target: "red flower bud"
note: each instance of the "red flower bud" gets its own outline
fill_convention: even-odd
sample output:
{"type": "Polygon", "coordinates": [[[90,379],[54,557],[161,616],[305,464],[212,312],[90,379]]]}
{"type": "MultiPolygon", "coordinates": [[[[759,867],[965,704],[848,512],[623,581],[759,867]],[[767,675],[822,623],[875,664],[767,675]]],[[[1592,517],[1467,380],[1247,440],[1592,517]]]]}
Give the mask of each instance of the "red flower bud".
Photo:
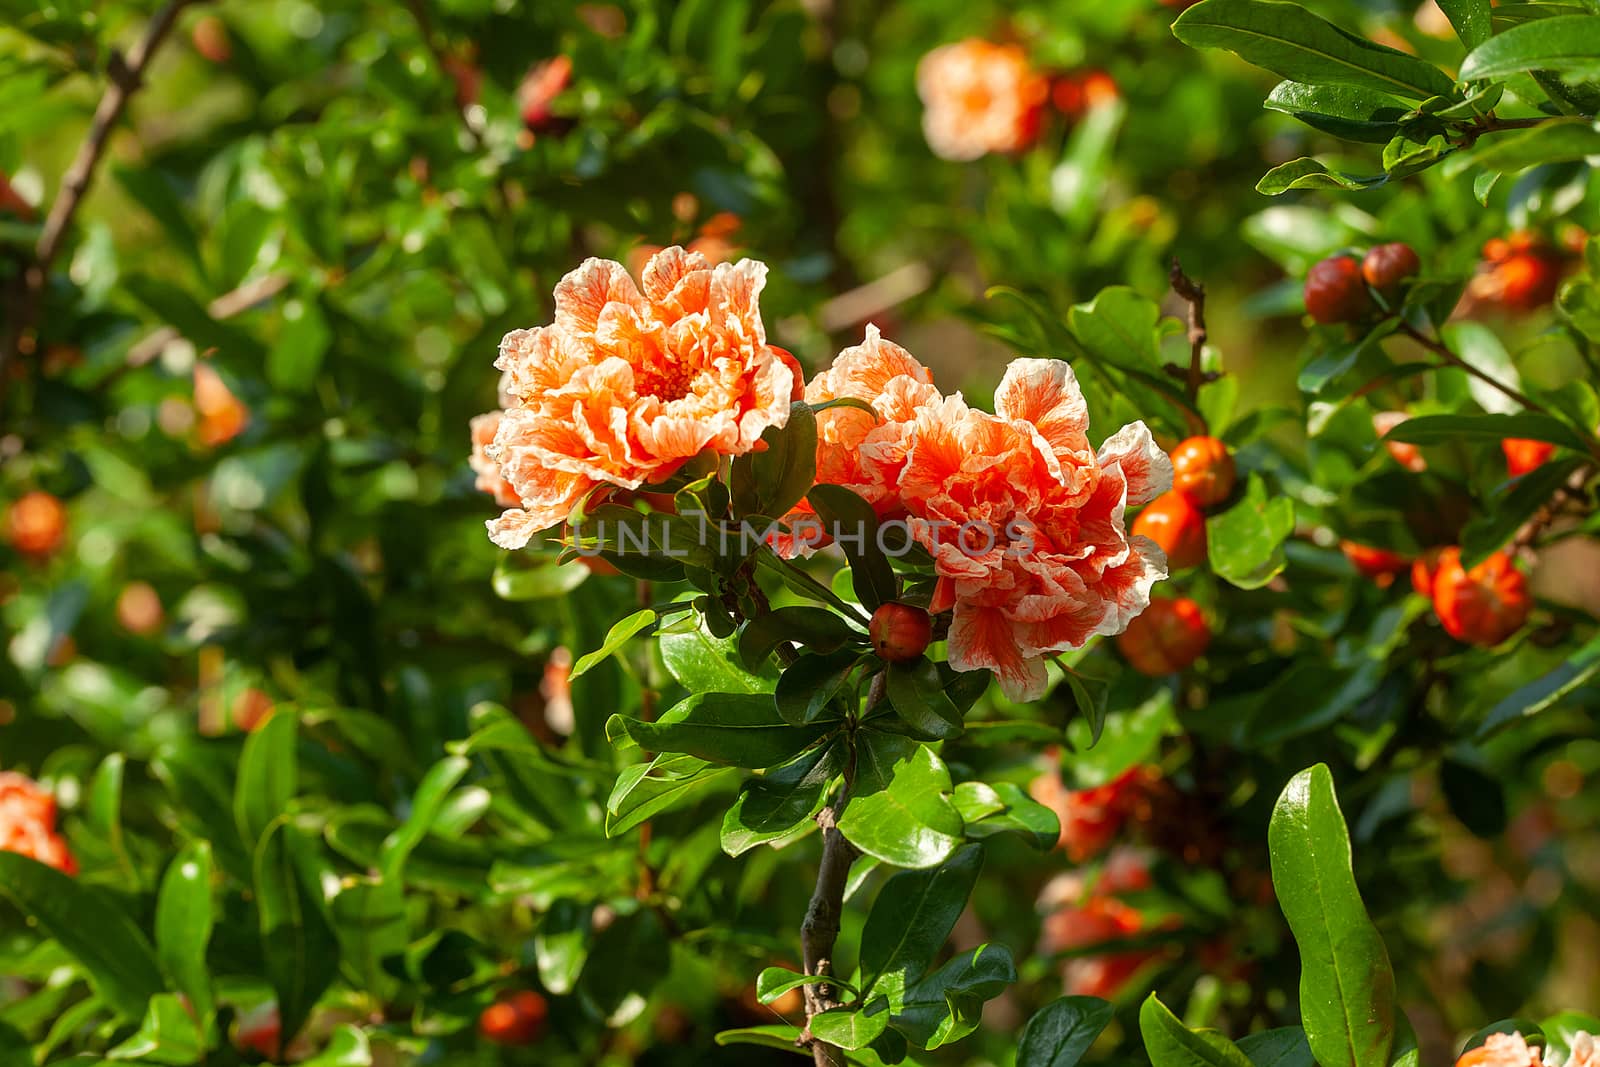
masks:
{"type": "Polygon", "coordinates": [[[27,555],[41,558],[50,555],[59,548],[66,535],[66,510],[60,500],[47,492],[33,491],[22,496],[13,503],[7,515],[9,540],[15,549],[27,555]]]}
{"type": "Polygon", "coordinates": [[[915,607],[895,602],[890,602],[882,605],[875,611],[869,624],[869,634],[872,645],[879,657],[890,663],[907,662],[920,657],[931,641],[932,631],[931,618],[927,612],[915,607]]]}
{"type": "Polygon", "coordinates": [[[1502,449],[1506,459],[1508,472],[1511,477],[1519,477],[1532,471],[1543,465],[1554,452],[1555,446],[1547,442],[1529,439],[1507,438],[1502,440],[1502,449]]]}
{"type": "Polygon", "coordinates": [[[1441,553],[1433,585],[1434,607],[1446,631],[1462,642],[1488,647],[1501,644],[1526,622],[1531,607],[1525,578],[1504,552],[1496,552],[1482,563],[1468,570],[1461,565],[1459,548],[1450,547],[1441,553]]]}
{"type": "Polygon", "coordinates": [[[1341,551],[1363,576],[1377,580],[1379,584],[1386,587],[1392,582],[1393,576],[1408,569],[1411,565],[1405,558],[1389,550],[1345,540],[1340,543],[1341,551]]]}
{"type": "Polygon", "coordinates": [[[1131,532],[1154,540],[1166,552],[1170,569],[1179,570],[1200,565],[1206,559],[1206,535],[1204,515],[1187,497],[1177,491],[1169,491],[1156,498],[1143,509],[1133,523],[1131,532]]]}
{"type": "Polygon", "coordinates": [[[526,990],[504,996],[480,1014],[479,1033],[487,1040],[496,1044],[512,1046],[532,1044],[542,1037],[548,1012],[546,999],[537,992],[526,990]]]}
{"type": "Polygon", "coordinates": [[[1195,505],[1202,508],[1219,504],[1232,493],[1237,478],[1234,461],[1225,444],[1217,438],[1208,436],[1195,436],[1183,441],[1171,451],[1170,456],[1174,469],[1173,489],[1186,497],[1195,505]]]}
{"type": "Polygon", "coordinates": [[[1357,321],[1366,316],[1372,307],[1372,301],[1363,278],[1360,264],[1351,256],[1335,256],[1323,260],[1311,268],[1306,277],[1304,292],[1306,309],[1313,319],[1320,324],[1348,323],[1357,321]]]}
{"type": "Polygon", "coordinates": [[[1126,630],[1116,638],[1117,647],[1127,661],[1141,673],[1155,677],[1187,669],[1205,650],[1211,640],[1211,632],[1198,604],[1193,599],[1154,597],[1146,610],[1132,621],[1126,630]]]}
{"type": "Polygon", "coordinates": [[[1421,267],[1419,257],[1411,247],[1403,243],[1389,243],[1374,247],[1365,256],[1362,263],[1362,274],[1367,284],[1388,298],[1392,298],[1398,294],[1403,284],[1418,273],[1421,267]]]}

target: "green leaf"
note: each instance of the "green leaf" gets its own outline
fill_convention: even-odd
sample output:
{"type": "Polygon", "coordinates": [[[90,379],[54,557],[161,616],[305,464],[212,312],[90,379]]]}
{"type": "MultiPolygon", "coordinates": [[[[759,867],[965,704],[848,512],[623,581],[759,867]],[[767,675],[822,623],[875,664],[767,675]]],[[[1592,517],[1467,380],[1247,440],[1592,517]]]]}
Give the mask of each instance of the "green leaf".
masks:
{"type": "Polygon", "coordinates": [[[610,837],[626,832],[662,812],[691,803],[728,781],[732,768],[714,767],[698,757],[663,752],[647,764],[638,764],[625,769],[619,776],[607,804],[606,835],[610,837]]]}
{"type": "Polygon", "coordinates": [[[1600,637],[1594,637],[1571,653],[1565,663],[1539,678],[1520,687],[1498,702],[1488,713],[1478,731],[1480,739],[1516,721],[1537,715],[1549,709],[1600,674],[1600,637]]]}
{"type": "Polygon", "coordinates": [[[186,995],[201,1019],[209,1019],[214,1009],[211,978],[205,958],[216,918],[212,895],[213,862],[210,843],[196,840],[181,850],[168,867],[159,891],[155,923],[156,947],[160,963],[175,989],[186,995]]]}
{"type": "Polygon", "coordinates": [[[1161,321],[1161,307],[1147,297],[1126,286],[1112,286],[1101,290],[1092,301],[1073,306],[1067,315],[1071,330],[1091,358],[1103,361],[1119,369],[1139,373],[1158,371],[1161,365],[1158,328],[1161,321]]]}
{"type": "Polygon", "coordinates": [[[364,1031],[353,1025],[342,1025],[335,1030],[322,1052],[299,1063],[299,1067],[370,1067],[373,1061],[369,1040],[364,1031]]]}
{"type": "Polygon", "coordinates": [[[643,995],[668,976],[672,961],[671,943],[654,909],[643,908],[630,914],[620,916],[595,937],[591,946],[589,962],[584,968],[577,989],[600,1013],[603,1018],[609,1018],[634,996],[643,995]]]}
{"type": "Polygon", "coordinates": [[[740,659],[753,669],[765,664],[775,648],[782,642],[798,643],[818,653],[830,653],[849,643],[864,643],[865,635],[851,626],[838,614],[823,608],[801,605],[780,607],[747,622],[739,632],[738,645],[740,659]]]}
{"type": "Polygon", "coordinates": [[[1109,703],[1110,685],[1107,680],[1087,676],[1069,669],[1064,675],[1069,690],[1073,697],[1075,709],[1089,728],[1090,734],[1089,748],[1098,744],[1103,731],[1109,703]]]}
{"type": "Polygon", "coordinates": [[[1284,542],[1294,530],[1295,512],[1293,500],[1285,495],[1268,497],[1264,482],[1258,474],[1251,473],[1243,498],[1228,510],[1208,518],[1206,523],[1209,562],[1214,573],[1240,588],[1253,589],[1261,587],[1282,571],[1286,563],[1284,542]]]}
{"type": "Polygon", "coordinates": [[[547,557],[539,558],[537,564],[530,567],[523,564],[524,554],[509,553],[502,556],[496,566],[491,579],[492,589],[500,599],[515,602],[548,599],[563,596],[574,589],[588,578],[590,570],[576,562],[558,563],[547,557]]]}
{"type": "Polygon", "coordinates": [[[1020,1036],[1015,1067],[1075,1067],[1113,1017],[1112,1005],[1104,1000],[1083,996],[1067,996],[1052,1002],[1029,1019],[1020,1036]]]}
{"type": "Polygon", "coordinates": [[[1534,439],[1585,452],[1583,441],[1564,423],[1550,416],[1538,413],[1522,412],[1513,414],[1422,415],[1407,419],[1389,431],[1383,439],[1423,445],[1437,445],[1462,440],[1489,440],[1497,443],[1507,437],[1534,439]]]}
{"type": "Polygon", "coordinates": [[[797,726],[830,717],[826,709],[845,689],[849,676],[861,658],[854,650],[829,655],[803,654],[780,675],[774,695],[776,706],[780,715],[785,721],[797,726]]]}
{"type": "Polygon", "coordinates": [[[918,980],[899,995],[890,997],[893,1027],[918,1045],[931,1050],[961,1039],[975,1030],[980,1020],[984,1003],[1000,994],[1017,979],[1016,967],[1009,951],[1000,945],[984,945],[974,950],[961,952],[940,968],[918,980]]]}
{"type": "Polygon", "coordinates": [[[584,655],[574,665],[568,679],[574,680],[613,655],[632,637],[651,626],[657,621],[657,613],[650,609],[642,609],[620,620],[610,628],[600,648],[584,655]]]}
{"type": "Polygon", "coordinates": [[[689,692],[772,693],[778,676],[768,665],[755,672],[746,669],[738,659],[737,641],[730,638],[717,638],[709,633],[703,619],[697,619],[695,628],[662,632],[659,639],[662,657],[668,672],[689,692]]]}
{"type": "Polygon", "coordinates": [[[1485,135],[1468,151],[1457,153],[1444,163],[1442,173],[1447,177],[1455,177],[1475,167],[1499,173],[1513,173],[1532,167],[1551,163],[1582,160],[1600,154],[1600,130],[1589,118],[1549,119],[1535,127],[1485,135]]]}
{"type": "Polygon", "coordinates": [[[1463,1043],[1458,1057],[1485,1044],[1488,1037],[1494,1034],[1504,1034],[1519,1033],[1529,1044],[1537,1047],[1544,1044],[1544,1035],[1539,1024],[1527,1018],[1508,1018],[1491,1023],[1478,1030],[1463,1043]]]}
{"type": "Polygon", "coordinates": [[[857,766],[854,790],[839,821],[840,832],[862,852],[895,866],[910,868],[930,868],[944,862],[963,840],[963,822],[948,796],[952,789],[949,773],[943,762],[928,747],[904,737],[863,729],[858,735],[857,766]]]}
{"type": "Polygon", "coordinates": [[[1558,460],[1551,460],[1511,482],[1507,491],[1496,495],[1488,504],[1487,513],[1475,515],[1461,531],[1462,566],[1469,569],[1479,564],[1511,540],[1522,526],[1546,505],[1584,461],[1577,456],[1558,460]]]}
{"type": "Polygon", "coordinates": [[[798,727],[786,723],[778,714],[773,699],[763,694],[732,694],[708,693],[693,695],[671,708],[654,723],[616,715],[611,721],[647,751],[688,753],[710,762],[755,768],[770,767],[788,760],[839,726],[837,721],[825,721],[798,727]]]}
{"type": "Polygon", "coordinates": [[[296,792],[298,783],[297,718],[291,710],[276,710],[251,732],[244,745],[239,762],[233,802],[234,815],[239,833],[248,848],[253,848],[271,823],[285,811],[296,792]]]}
{"type": "Polygon", "coordinates": [[[836,741],[808,751],[789,763],[747,781],[738,798],[725,814],[721,832],[722,849],[730,856],[736,856],[759,844],[784,840],[809,827],[810,821],[821,808],[828,784],[845,770],[846,744],[836,741]]]}
{"type": "Polygon", "coordinates": [[[151,999],[139,1030],[105,1054],[109,1060],[132,1060],[169,1065],[187,1065],[199,1062],[205,1051],[204,1036],[189,1009],[175,994],[160,994],[151,999]]]}
{"type": "Polygon", "coordinates": [[[1384,184],[1390,179],[1387,174],[1356,176],[1332,171],[1316,159],[1304,157],[1274,167],[1257,182],[1256,190],[1264,195],[1277,196],[1289,191],[1306,189],[1333,188],[1356,191],[1374,188],[1384,184]]]}
{"type": "Polygon", "coordinates": [[[808,492],[807,497],[827,531],[835,540],[850,564],[853,586],[859,600],[870,611],[898,596],[898,584],[887,557],[879,541],[879,524],[872,506],[854,492],[841,485],[816,485],[808,492]]]}
{"type": "Polygon", "coordinates": [[[797,1044],[800,1032],[796,1026],[785,1024],[770,1024],[718,1032],[714,1040],[719,1047],[747,1044],[776,1049],[799,1054],[805,1053],[797,1044]]]}
{"type": "Polygon", "coordinates": [[[1492,35],[1491,14],[1491,0],[1438,0],[1439,6],[1451,23],[1463,44],[1469,51],[1476,48],[1492,35]]]}
{"type": "Polygon", "coordinates": [[[266,374],[268,382],[277,390],[288,392],[305,392],[315,383],[333,339],[333,334],[314,291],[289,300],[283,304],[282,326],[267,355],[266,374]]]}
{"type": "Polygon", "coordinates": [[[1523,23],[1509,28],[1477,45],[1464,60],[1459,75],[1462,81],[1505,78],[1516,73],[1538,70],[1571,73],[1586,78],[1600,77],[1600,15],[1562,16],[1523,23]]]}
{"type": "Polygon", "coordinates": [[[802,974],[780,966],[772,966],[764,969],[758,976],[756,987],[758,1000],[764,1004],[770,1004],[791,990],[808,985],[825,983],[837,986],[853,996],[856,992],[850,984],[833,975],[810,975],[802,974]]]}
{"type": "Polygon", "coordinates": [[[1384,943],[1363,906],[1353,873],[1349,838],[1328,768],[1321,763],[1294,776],[1279,798],[1268,827],[1273,884],[1301,954],[1300,999],[1303,1025],[1318,1064],[1354,1067],[1389,1067],[1397,1016],[1395,978],[1384,943]]]}
{"type": "Polygon", "coordinates": [[[1040,851],[1048,851],[1058,843],[1060,832],[1060,819],[1052,809],[1036,801],[1016,784],[1003,782],[992,785],[970,781],[957,784],[953,796],[953,803],[965,822],[966,835],[972,839],[983,839],[998,833],[1009,832],[1018,834],[1040,851]]]}
{"type": "Polygon", "coordinates": [[[471,768],[471,760],[458,755],[450,755],[438,761],[426,774],[413,794],[407,818],[384,842],[380,867],[382,880],[399,886],[403,881],[404,867],[411,853],[428,833],[454,788],[471,768]]]}
{"type": "Polygon", "coordinates": [[[925,973],[941,949],[965,907],[982,865],[982,847],[969,844],[954,852],[944,864],[925,870],[901,871],[883,885],[868,916],[861,935],[860,968],[868,997],[879,981],[892,974],[901,988],[908,987],[925,973]]]}
{"type": "Polygon", "coordinates": [[[339,945],[324,908],[317,851],[314,840],[283,817],[272,822],[263,835],[255,856],[255,888],[262,951],[266,964],[266,973],[278,1001],[281,1045],[286,1049],[303,1027],[322,994],[337,976],[340,958],[339,945]]]}
{"type": "Polygon", "coordinates": [[[150,998],[162,992],[165,983],[154,951],[143,933],[116,900],[45,865],[15,853],[0,851],[0,896],[8,900],[80,963],[99,997],[121,1018],[140,1019],[150,998]]]}
{"type": "Polygon", "coordinates": [[[1230,1039],[1213,1030],[1190,1030],[1152,993],[1143,1003],[1139,1014],[1140,1031],[1153,1067],[1251,1067],[1249,1059],[1230,1039]]]}
{"type": "Polygon", "coordinates": [[[762,434],[765,450],[744,453],[733,460],[730,485],[735,516],[784,516],[804,497],[816,481],[817,425],[814,411],[805,403],[793,403],[785,426],[769,428],[762,434]]]}
{"type": "Polygon", "coordinates": [[[1303,1029],[1297,1026],[1278,1028],[1245,1036],[1236,1043],[1255,1067],[1316,1067],[1316,1062],[1312,1054],[1303,1029]]]}
{"type": "Polygon", "coordinates": [[[922,740],[937,740],[958,736],[963,731],[963,717],[945,691],[942,678],[935,664],[923,655],[913,661],[889,664],[886,673],[886,694],[896,713],[922,740]]]}
{"type": "Polygon", "coordinates": [[[1507,822],[1507,805],[1504,787],[1498,778],[1468,760],[1447,757],[1441,762],[1439,779],[1441,790],[1451,812],[1473,835],[1486,839],[1495,838],[1505,830],[1507,822]]]}
{"type": "Polygon", "coordinates": [[[540,981],[552,994],[565,995],[573,989],[588,958],[592,909],[573,900],[562,899],[554,902],[542,918],[533,942],[534,958],[540,981]]]}
{"type": "Polygon", "coordinates": [[[1453,80],[1440,69],[1415,57],[1358,37],[1297,5],[1269,0],[1204,0],[1181,14],[1171,27],[1178,38],[1192,47],[1222,48],[1235,53],[1248,62],[1300,83],[1317,84],[1355,85],[1413,100],[1456,95],[1453,80]]]}
{"type": "Polygon", "coordinates": [[[1285,113],[1314,128],[1346,140],[1381,144],[1386,143],[1399,132],[1399,121],[1409,110],[1387,94],[1349,85],[1308,85],[1293,81],[1283,81],[1276,86],[1263,103],[1266,108],[1285,113]]]}
{"type": "Polygon", "coordinates": [[[813,1036],[829,1044],[848,1050],[858,1050],[864,1048],[881,1035],[887,1027],[890,1014],[885,1010],[868,1011],[839,1008],[827,1011],[812,1017],[808,1023],[813,1036]]]}
{"type": "Polygon", "coordinates": [[[1547,1050],[1560,1059],[1552,1062],[1569,1063],[1572,1052],[1572,1042],[1578,1034],[1600,1035],[1600,1018],[1590,1014],[1572,1011],[1563,1011],[1544,1019],[1539,1026],[1545,1036],[1547,1050]]]}

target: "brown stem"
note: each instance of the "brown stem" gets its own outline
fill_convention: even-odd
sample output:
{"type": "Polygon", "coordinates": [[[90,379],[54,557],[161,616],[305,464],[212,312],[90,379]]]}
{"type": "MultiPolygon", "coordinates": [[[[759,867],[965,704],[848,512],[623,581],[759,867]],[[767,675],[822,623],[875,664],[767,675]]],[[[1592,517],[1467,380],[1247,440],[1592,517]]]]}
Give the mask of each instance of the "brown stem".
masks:
{"type": "Polygon", "coordinates": [[[1531,548],[1539,536],[1561,513],[1568,502],[1575,499],[1593,472],[1592,467],[1585,465],[1576,469],[1564,484],[1557,488],[1550,498],[1519,530],[1513,539],[1511,546],[1513,553],[1531,548]]]}
{"type": "Polygon", "coordinates": [[[106,150],[112,131],[124,112],[132,94],[139,88],[152,55],[171,31],[181,10],[196,0],[170,0],[148,23],[142,38],[134,44],[125,59],[113,52],[108,68],[110,80],[94,112],[89,131],[63,178],[34,248],[32,261],[23,267],[19,286],[9,302],[12,321],[0,342],[0,405],[9,379],[8,364],[21,353],[38,317],[51,265],[59,252],[70,226],[106,150]]]}
{"type": "MultiPolygon", "coordinates": [[[[859,853],[836,827],[845,808],[854,782],[855,756],[852,747],[839,794],[817,814],[816,820],[823,833],[823,852],[816,883],[801,929],[803,965],[806,975],[831,975],[831,958],[840,927],[844,894],[850,870],[859,853]]],[[[815,1067],[845,1067],[846,1061],[838,1048],[811,1036],[809,1026],[815,1016],[840,1005],[834,986],[827,982],[804,986],[807,1025],[799,1041],[811,1049],[815,1067]]],[[[886,679],[881,672],[872,680],[864,710],[865,714],[884,698],[886,679]]]]}
{"type": "Polygon", "coordinates": [[[1191,353],[1186,382],[1187,397],[1191,405],[1196,402],[1200,388],[1205,379],[1202,364],[1204,347],[1207,340],[1207,328],[1205,320],[1205,288],[1184,272],[1178,259],[1174,257],[1169,268],[1169,282],[1175,294],[1188,304],[1188,320],[1187,337],[1191,347],[1191,353]]]}
{"type": "Polygon", "coordinates": [[[1441,341],[1431,337],[1402,320],[1400,326],[1402,332],[1427,349],[1437,355],[1448,365],[1460,369],[1495,389],[1531,411],[1549,414],[1543,406],[1513,387],[1502,382],[1478,368],[1455,353],[1441,341]]]}

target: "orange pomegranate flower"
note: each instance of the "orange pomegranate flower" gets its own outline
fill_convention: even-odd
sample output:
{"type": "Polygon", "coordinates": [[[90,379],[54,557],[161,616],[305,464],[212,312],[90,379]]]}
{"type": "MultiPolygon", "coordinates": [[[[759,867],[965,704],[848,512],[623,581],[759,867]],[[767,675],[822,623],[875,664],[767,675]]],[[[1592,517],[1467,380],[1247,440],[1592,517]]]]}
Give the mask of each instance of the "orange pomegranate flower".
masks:
{"type": "Polygon", "coordinates": [[[488,450],[493,444],[503,413],[497,410],[470,419],[470,427],[472,442],[471,468],[476,476],[474,488],[493,496],[496,503],[502,507],[515,507],[521,502],[513,486],[500,474],[498,463],[488,457],[488,450]]]}
{"type": "Polygon", "coordinates": [[[591,258],[556,285],[553,324],[509,333],[500,344],[502,411],[494,439],[483,452],[522,503],[488,524],[492,541],[508,550],[524,547],[535,533],[559,523],[594,488],[605,485],[631,488],[665,479],[698,453],[740,454],[753,450],[765,429],[786,424],[794,381],[792,369],[767,343],[758,300],[766,278],[766,265],[750,260],[712,266],[704,256],[673,246],[650,258],[637,285],[619,262],[591,258]]]}
{"type": "Polygon", "coordinates": [[[1520,1032],[1490,1034],[1482,1045],[1463,1054],[1457,1061],[1456,1067],[1540,1067],[1541,1059],[1539,1051],[1528,1044],[1520,1032]]]}
{"type": "Polygon", "coordinates": [[[1125,508],[1145,503],[1171,485],[1172,465],[1142,422],[1125,426],[1095,450],[1088,444],[1088,410],[1070,366],[1060,360],[1020,359],[1011,364],[996,393],[995,416],[971,409],[957,396],[923,406],[917,413],[899,489],[911,515],[911,533],[934,555],[939,575],[954,579],[954,613],[949,634],[949,662],[956,670],[990,669],[1013,700],[1036,700],[1046,689],[1045,659],[1053,653],[1082,646],[1092,636],[1117,634],[1149,604],[1151,586],[1168,575],[1165,555],[1156,543],[1126,531],[1125,508]]]}
{"type": "Polygon", "coordinates": [[[36,860],[69,875],[77,874],[77,863],[56,829],[56,804],[53,795],[23,775],[10,772],[0,772],[0,851],[13,852],[36,860]]]}
{"type": "Polygon", "coordinates": [[[1050,94],[1049,80],[1031,68],[1022,49],[1015,45],[1001,45],[978,39],[970,39],[937,48],[923,57],[917,68],[917,87],[924,105],[923,127],[930,149],[941,158],[959,161],[974,160],[987,153],[1011,153],[1027,147],[1037,135],[1041,111],[1050,94]]]}

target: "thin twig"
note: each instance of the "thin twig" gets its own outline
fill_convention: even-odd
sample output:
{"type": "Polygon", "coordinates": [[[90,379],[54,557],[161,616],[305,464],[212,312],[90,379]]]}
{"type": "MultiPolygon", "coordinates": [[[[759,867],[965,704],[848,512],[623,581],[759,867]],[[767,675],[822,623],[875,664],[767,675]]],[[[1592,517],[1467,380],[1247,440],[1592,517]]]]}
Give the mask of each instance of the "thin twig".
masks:
{"type": "Polygon", "coordinates": [[[1188,321],[1187,336],[1191,349],[1191,353],[1186,382],[1187,397],[1191,405],[1195,403],[1205,378],[1203,370],[1203,353],[1207,338],[1207,329],[1205,319],[1205,287],[1184,273],[1178,258],[1173,257],[1169,271],[1169,282],[1175,294],[1188,304],[1188,321]]]}
{"type": "Polygon", "coordinates": [[[93,114],[89,131],[63,178],[34,248],[32,263],[25,264],[20,277],[20,288],[12,293],[9,310],[12,320],[0,341],[0,406],[10,377],[7,372],[10,361],[19,355],[38,318],[50,270],[107,148],[112,132],[126,108],[131,95],[141,86],[149,61],[174,26],[181,10],[196,0],[170,0],[148,23],[142,38],[135,43],[125,59],[113,52],[108,67],[109,82],[93,114]]]}
{"type": "Polygon", "coordinates": [[[1593,473],[1593,467],[1586,465],[1576,469],[1564,484],[1557,488],[1548,501],[1518,530],[1511,543],[1511,552],[1516,553],[1532,548],[1536,540],[1562,512],[1569,502],[1578,499],[1578,494],[1593,473]]]}
{"type": "MultiPolygon", "coordinates": [[[[292,280],[288,273],[266,275],[243,284],[211,301],[207,306],[207,311],[213,319],[220,321],[233,317],[275,296],[286,288],[292,280]]],[[[169,345],[181,337],[181,332],[174,327],[165,326],[151,332],[130,347],[125,358],[127,366],[140,366],[153,360],[169,345]]]]}

